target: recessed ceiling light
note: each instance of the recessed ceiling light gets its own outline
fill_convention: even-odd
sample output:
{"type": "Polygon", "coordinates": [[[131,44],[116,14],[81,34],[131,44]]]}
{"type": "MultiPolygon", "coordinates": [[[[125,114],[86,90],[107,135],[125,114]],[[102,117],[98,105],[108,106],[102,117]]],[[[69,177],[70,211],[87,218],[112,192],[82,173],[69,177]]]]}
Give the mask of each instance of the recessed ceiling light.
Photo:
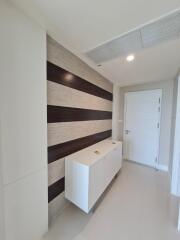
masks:
{"type": "Polygon", "coordinates": [[[128,55],[126,58],[127,61],[130,62],[134,60],[135,58],[135,56],[131,54],[132,55],[128,55]]]}

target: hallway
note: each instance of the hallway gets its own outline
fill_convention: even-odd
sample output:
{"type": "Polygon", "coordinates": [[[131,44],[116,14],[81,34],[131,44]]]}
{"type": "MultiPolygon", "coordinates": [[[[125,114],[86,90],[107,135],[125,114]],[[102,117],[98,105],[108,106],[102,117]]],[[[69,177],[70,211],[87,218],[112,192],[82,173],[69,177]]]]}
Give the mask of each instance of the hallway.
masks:
{"type": "Polygon", "coordinates": [[[57,219],[53,222],[48,235],[44,238],[47,240],[112,240],[118,239],[127,240],[176,240],[180,239],[180,235],[177,231],[177,220],[178,198],[169,195],[169,182],[167,173],[162,172],[129,162],[124,162],[121,172],[117,179],[115,179],[105,194],[99,205],[93,214],[87,215],[71,204],[67,207],[57,219]]]}

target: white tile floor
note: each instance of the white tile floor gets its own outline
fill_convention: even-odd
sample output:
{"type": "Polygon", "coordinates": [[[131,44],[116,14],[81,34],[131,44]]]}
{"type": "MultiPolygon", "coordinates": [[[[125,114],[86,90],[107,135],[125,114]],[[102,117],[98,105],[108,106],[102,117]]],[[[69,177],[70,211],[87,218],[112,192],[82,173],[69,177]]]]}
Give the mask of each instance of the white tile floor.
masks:
{"type": "Polygon", "coordinates": [[[113,183],[105,194],[99,205],[94,213],[87,215],[77,208],[70,204],[56,220],[52,225],[45,239],[50,240],[132,240],[180,240],[180,233],[177,232],[178,199],[169,194],[169,182],[167,173],[162,172],[149,168],[128,162],[124,162],[122,171],[118,177],[113,183]]]}

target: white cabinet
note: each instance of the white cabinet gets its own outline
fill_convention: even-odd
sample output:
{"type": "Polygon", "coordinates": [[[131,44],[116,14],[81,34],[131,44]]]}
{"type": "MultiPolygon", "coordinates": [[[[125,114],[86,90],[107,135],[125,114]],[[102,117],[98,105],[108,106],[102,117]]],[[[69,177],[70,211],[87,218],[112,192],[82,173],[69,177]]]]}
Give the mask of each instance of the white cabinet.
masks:
{"type": "Polygon", "coordinates": [[[72,154],[65,158],[65,197],[81,209],[87,213],[90,211],[98,199],[121,168],[122,160],[122,142],[114,141],[107,139],[82,150],[73,154],[72,154]]]}

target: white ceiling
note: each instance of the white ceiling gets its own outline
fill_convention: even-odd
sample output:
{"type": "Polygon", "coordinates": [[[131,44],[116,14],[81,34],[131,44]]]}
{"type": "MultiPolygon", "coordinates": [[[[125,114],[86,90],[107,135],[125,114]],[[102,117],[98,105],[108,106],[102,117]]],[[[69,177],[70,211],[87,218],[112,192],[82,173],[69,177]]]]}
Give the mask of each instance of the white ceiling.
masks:
{"type": "Polygon", "coordinates": [[[108,62],[101,64],[100,71],[105,74],[108,79],[113,79],[113,81],[121,86],[133,85],[134,84],[149,82],[165,80],[169,80],[174,78],[180,68],[180,40],[173,40],[173,41],[162,43],[161,45],[143,50],[135,53],[135,61],[128,63],[125,58],[117,58],[108,62]]]}
{"type": "Polygon", "coordinates": [[[93,62],[97,64],[101,64],[121,56],[125,57],[133,52],[136,52],[152,46],[159,45],[163,42],[179,38],[180,36],[180,11],[176,11],[176,12],[151,23],[147,24],[143,27],[137,29],[117,38],[99,46],[86,53],[86,54],[93,62]]]}
{"type": "Polygon", "coordinates": [[[20,7],[29,15],[32,17],[45,28],[47,29],[48,33],[63,45],[73,52],[110,80],[118,83],[122,85],[136,84],[141,82],[161,80],[171,78],[175,76],[180,65],[180,60],[178,54],[180,47],[180,43],[177,41],[168,42],[152,48],[143,50],[137,53],[135,61],[130,64],[126,63],[123,58],[116,59],[105,63],[101,68],[97,68],[94,64],[87,59],[84,53],[106,42],[156,19],[169,13],[180,7],[180,1],[178,0],[122,0],[51,0],[10,0],[20,7]]]}

